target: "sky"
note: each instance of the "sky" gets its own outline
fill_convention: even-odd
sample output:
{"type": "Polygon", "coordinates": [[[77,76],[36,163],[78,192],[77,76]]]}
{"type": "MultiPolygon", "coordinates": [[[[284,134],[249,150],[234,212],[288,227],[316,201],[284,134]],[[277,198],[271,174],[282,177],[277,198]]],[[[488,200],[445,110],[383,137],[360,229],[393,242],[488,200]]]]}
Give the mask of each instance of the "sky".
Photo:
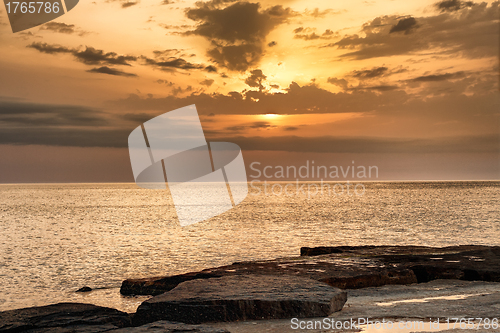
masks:
{"type": "Polygon", "coordinates": [[[345,1],[266,0],[261,1],[106,0],[102,1],[81,1],[73,10],[51,22],[17,33],[12,33],[4,6],[0,4],[0,183],[75,182],[133,182],[126,138],[132,130],[153,117],[187,105],[196,104],[207,140],[235,142],[241,147],[246,165],[256,162],[261,166],[300,166],[313,161],[317,165],[334,166],[361,165],[378,167],[378,177],[368,180],[500,180],[499,1],[478,2],[453,0],[437,1],[354,0],[345,1]]]}

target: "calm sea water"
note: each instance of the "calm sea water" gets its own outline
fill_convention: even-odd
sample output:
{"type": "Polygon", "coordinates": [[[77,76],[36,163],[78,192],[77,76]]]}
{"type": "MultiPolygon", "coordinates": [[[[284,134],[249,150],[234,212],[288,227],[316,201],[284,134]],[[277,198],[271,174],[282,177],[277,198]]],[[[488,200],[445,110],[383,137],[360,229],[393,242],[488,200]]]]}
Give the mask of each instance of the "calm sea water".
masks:
{"type": "MultiPolygon", "coordinates": [[[[365,245],[371,244],[443,246],[461,244],[473,244],[500,245],[500,182],[420,182],[416,183],[367,183],[364,195],[337,195],[324,191],[315,195],[311,192],[302,194],[289,191],[289,195],[274,195],[265,191],[262,184],[237,207],[210,220],[182,228],[177,224],[174,206],[165,191],[141,189],[131,184],[0,185],[0,310],[42,305],[65,301],[87,302],[132,312],[146,297],[124,297],[119,295],[120,282],[127,278],[148,277],[181,273],[245,260],[264,259],[298,255],[301,246],[365,245]],[[73,292],[84,285],[97,289],[90,293],[82,294],[73,292]]],[[[275,186],[275,193],[279,192],[279,186],[275,186]]]]}

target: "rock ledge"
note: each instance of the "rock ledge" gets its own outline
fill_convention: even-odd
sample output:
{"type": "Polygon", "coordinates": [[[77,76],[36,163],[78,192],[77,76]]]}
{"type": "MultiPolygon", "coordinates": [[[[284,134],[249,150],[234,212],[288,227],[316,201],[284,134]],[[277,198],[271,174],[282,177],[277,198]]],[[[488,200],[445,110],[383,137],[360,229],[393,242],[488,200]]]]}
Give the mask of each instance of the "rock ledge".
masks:
{"type": "Polygon", "coordinates": [[[324,317],[334,312],[341,310],[347,299],[346,293],[336,288],[331,287],[326,284],[306,278],[286,276],[246,275],[242,276],[228,276],[220,278],[194,280],[182,283],[171,291],[155,297],[142,303],[133,318],[134,325],[138,325],[159,320],[173,320],[191,324],[197,324],[207,322],[221,322],[243,320],[290,318],[297,317],[324,317]]]}
{"type": "Polygon", "coordinates": [[[341,289],[352,289],[390,285],[420,283],[440,279],[477,280],[495,282],[500,282],[500,246],[461,245],[439,248],[419,246],[343,246],[335,247],[301,248],[301,257],[286,258],[262,261],[242,262],[201,271],[171,276],[139,279],[131,279],[123,281],[120,292],[125,295],[158,295],[173,289],[180,283],[193,280],[215,278],[234,275],[259,274],[301,276],[324,282],[341,289]]]}

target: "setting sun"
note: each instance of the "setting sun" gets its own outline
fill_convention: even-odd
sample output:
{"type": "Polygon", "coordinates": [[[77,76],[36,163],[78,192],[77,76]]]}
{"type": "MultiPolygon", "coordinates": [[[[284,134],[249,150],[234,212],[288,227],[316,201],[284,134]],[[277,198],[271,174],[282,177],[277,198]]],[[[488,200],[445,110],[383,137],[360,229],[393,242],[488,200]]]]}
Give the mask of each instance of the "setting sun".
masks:
{"type": "Polygon", "coordinates": [[[264,114],[263,116],[264,118],[269,120],[278,119],[280,116],[281,118],[281,115],[275,114],[264,114]]]}

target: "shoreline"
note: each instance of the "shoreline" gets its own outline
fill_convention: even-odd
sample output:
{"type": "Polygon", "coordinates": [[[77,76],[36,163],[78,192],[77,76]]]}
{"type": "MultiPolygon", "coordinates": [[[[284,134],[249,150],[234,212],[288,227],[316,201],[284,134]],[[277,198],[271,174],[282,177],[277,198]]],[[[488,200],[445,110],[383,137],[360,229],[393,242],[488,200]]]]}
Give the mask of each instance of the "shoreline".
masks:
{"type": "Polygon", "coordinates": [[[283,274],[308,277],[341,289],[351,289],[380,286],[388,284],[406,284],[426,282],[437,279],[449,279],[478,280],[500,282],[500,268],[494,268],[500,266],[500,246],[464,245],[441,247],[413,246],[365,245],[363,246],[350,246],[301,248],[299,257],[288,257],[269,260],[238,262],[229,265],[206,269],[196,272],[168,276],[125,280],[120,289],[121,295],[156,295],[171,290],[180,283],[192,280],[243,274],[283,274]]]}
{"type": "Polygon", "coordinates": [[[39,327],[32,317],[44,318],[46,311],[51,319],[65,312],[66,322],[55,320],[46,329],[55,327],[74,330],[74,321],[67,322],[68,312],[77,317],[82,329],[97,332],[123,329],[139,331],[140,326],[162,321],[164,332],[172,325],[190,325],[200,332],[228,332],[243,333],[252,331],[281,332],[290,327],[290,319],[294,317],[317,318],[327,317],[339,320],[356,317],[387,318],[443,318],[457,315],[492,316],[500,312],[500,246],[461,245],[437,248],[418,246],[350,246],[301,248],[301,256],[260,261],[237,262],[230,265],[206,269],[202,271],[164,277],[127,280],[122,282],[121,293],[127,295],[147,295],[154,296],[142,302],[136,313],[131,314],[108,308],[71,303],[4,311],[0,313],[0,332],[23,332],[39,327]],[[325,292],[338,300],[337,307],[317,312],[312,304],[332,304],[321,300],[325,292]],[[266,304],[256,300],[251,307],[241,308],[241,304],[250,304],[247,295],[261,293],[258,299],[269,298],[266,304]],[[188,296],[194,288],[198,288],[206,299],[188,296]],[[310,299],[306,301],[296,291],[301,288],[310,292],[310,299]],[[273,296],[271,291],[289,284],[293,286],[273,296]],[[171,304],[186,304],[174,311],[171,304]],[[89,312],[93,314],[93,321],[86,321],[89,312]],[[294,310],[285,310],[288,304],[294,304],[294,310]],[[231,288],[223,287],[228,283],[237,283],[231,288]],[[164,324],[165,320],[184,323],[164,324]],[[248,280],[244,283],[237,282],[243,277],[248,280]],[[249,292],[253,280],[254,290],[249,292]],[[341,300],[344,293],[347,300],[341,300]]]}

